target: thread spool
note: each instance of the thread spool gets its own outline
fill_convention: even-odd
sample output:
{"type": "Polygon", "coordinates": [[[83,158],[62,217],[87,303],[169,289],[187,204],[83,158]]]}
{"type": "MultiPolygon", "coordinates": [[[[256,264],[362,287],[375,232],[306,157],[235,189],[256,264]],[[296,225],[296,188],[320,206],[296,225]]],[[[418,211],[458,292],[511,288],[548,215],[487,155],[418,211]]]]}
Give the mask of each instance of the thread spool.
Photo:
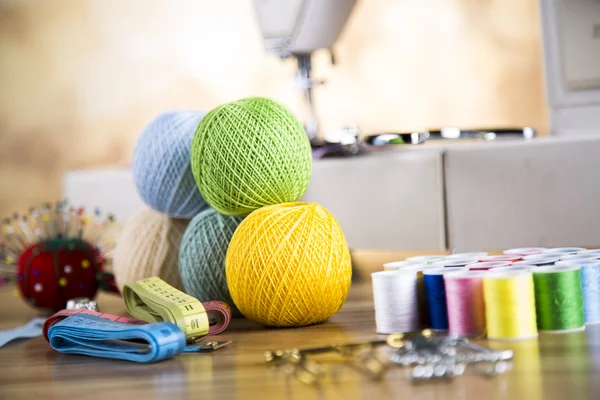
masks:
{"type": "Polygon", "coordinates": [[[590,254],[577,253],[575,254],[571,254],[559,257],[560,261],[576,260],[585,259],[599,259],[600,255],[590,254]]]}
{"type": "Polygon", "coordinates": [[[527,271],[511,271],[507,272],[488,272],[483,279],[483,283],[486,317],[487,334],[489,339],[508,340],[532,338],[537,336],[536,315],[534,288],[532,273],[527,271]]]}
{"type": "Polygon", "coordinates": [[[593,264],[589,264],[587,263],[581,266],[581,273],[582,289],[584,301],[584,315],[586,324],[595,324],[600,323],[600,262],[593,264]]]}
{"type": "Polygon", "coordinates": [[[132,172],[135,185],[140,196],[147,205],[156,210],[176,218],[191,218],[207,207],[195,183],[190,164],[190,149],[195,130],[206,113],[197,111],[172,111],[160,115],[147,125],[138,140],[133,154],[132,165],[132,172]]]}
{"type": "Polygon", "coordinates": [[[444,260],[436,261],[431,264],[432,265],[439,268],[441,267],[446,268],[465,267],[466,265],[478,262],[478,258],[451,258],[449,257],[444,260]]]}
{"type": "Polygon", "coordinates": [[[410,264],[430,264],[437,261],[440,261],[446,258],[445,256],[435,255],[427,255],[423,256],[416,256],[408,258],[404,261],[410,264]]]}
{"type": "Polygon", "coordinates": [[[584,299],[584,312],[585,322],[588,324],[600,323],[600,266],[600,261],[595,259],[576,259],[574,260],[567,260],[561,261],[556,264],[558,266],[566,266],[579,267],[581,271],[582,290],[584,299]]]}
{"type": "Polygon", "coordinates": [[[551,266],[537,268],[533,271],[537,316],[537,328],[542,331],[567,333],[584,329],[584,320],[583,299],[580,270],[578,266],[551,266]]]}
{"type": "Polygon", "coordinates": [[[471,252],[467,253],[458,253],[452,254],[446,257],[449,259],[460,258],[458,259],[476,258],[478,259],[482,257],[488,256],[488,252],[471,252]]]}
{"type": "Polygon", "coordinates": [[[526,256],[528,255],[539,254],[546,250],[547,250],[547,248],[541,247],[527,247],[525,248],[516,248],[505,250],[504,249],[503,254],[508,255],[526,256]]]}
{"type": "Polygon", "coordinates": [[[392,270],[392,271],[409,266],[410,265],[418,265],[416,264],[412,264],[408,262],[404,261],[398,261],[394,262],[391,262],[383,264],[383,267],[384,271],[392,270]]]}
{"type": "Polygon", "coordinates": [[[497,261],[493,262],[492,261],[488,262],[480,262],[466,265],[465,267],[469,269],[471,271],[485,271],[498,268],[505,267],[512,265],[510,262],[504,261],[497,261]]]}
{"type": "Polygon", "coordinates": [[[569,254],[575,254],[581,252],[588,250],[587,249],[579,247],[562,247],[558,248],[550,248],[546,249],[543,253],[557,253],[566,255],[569,254]]]}
{"type": "Polygon", "coordinates": [[[483,295],[483,285],[482,278],[488,272],[478,271],[464,271],[444,275],[447,302],[449,334],[459,336],[480,336],[484,334],[486,330],[485,319],[485,307],[483,295]]]}
{"type": "Polygon", "coordinates": [[[495,261],[514,262],[521,261],[524,257],[517,255],[493,255],[491,256],[481,257],[478,262],[497,262],[495,261]]]}
{"type": "Polygon", "coordinates": [[[427,309],[430,328],[436,330],[448,330],[448,315],[444,279],[444,275],[453,272],[463,271],[463,267],[446,267],[442,268],[434,268],[423,270],[424,280],[424,284],[427,303],[427,309]]]}
{"type": "Polygon", "coordinates": [[[541,254],[526,256],[524,257],[523,261],[533,265],[540,266],[546,266],[554,264],[560,260],[560,254],[551,254],[541,253],[541,254]]]}
{"type": "Polygon", "coordinates": [[[528,264],[524,263],[526,264],[518,265],[513,264],[509,266],[496,268],[492,271],[495,272],[499,272],[518,271],[527,271],[531,272],[537,268],[537,266],[536,265],[528,264]]]}
{"type": "Polygon", "coordinates": [[[588,256],[586,255],[591,255],[596,256],[600,258],[600,249],[592,249],[590,250],[586,250],[579,253],[577,254],[588,256]]]}
{"type": "Polygon", "coordinates": [[[415,331],[421,329],[422,322],[419,310],[419,296],[417,274],[413,271],[380,271],[372,274],[373,291],[375,311],[376,327],[376,332],[380,334],[385,334],[415,331]]]}

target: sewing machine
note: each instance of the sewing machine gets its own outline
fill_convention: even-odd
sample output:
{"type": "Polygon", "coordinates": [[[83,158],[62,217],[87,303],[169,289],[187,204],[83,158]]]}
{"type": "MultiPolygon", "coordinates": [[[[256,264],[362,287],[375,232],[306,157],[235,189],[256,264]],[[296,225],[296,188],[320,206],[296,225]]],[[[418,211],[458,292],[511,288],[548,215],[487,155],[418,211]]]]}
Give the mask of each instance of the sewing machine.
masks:
{"type": "MultiPolygon", "coordinates": [[[[357,0],[255,0],[256,13],[264,41],[264,45],[267,52],[275,55],[282,59],[293,57],[297,59],[298,67],[296,75],[296,82],[299,88],[303,91],[307,115],[304,125],[307,134],[313,145],[318,142],[320,132],[318,116],[315,110],[313,99],[313,87],[323,84],[324,80],[314,80],[311,75],[312,66],[311,59],[313,52],[322,49],[328,49],[331,56],[331,62],[336,63],[332,47],[338,38],[357,0]]],[[[328,134],[337,137],[332,140],[338,143],[350,144],[357,142],[358,134],[357,129],[348,128],[328,134]]]]}

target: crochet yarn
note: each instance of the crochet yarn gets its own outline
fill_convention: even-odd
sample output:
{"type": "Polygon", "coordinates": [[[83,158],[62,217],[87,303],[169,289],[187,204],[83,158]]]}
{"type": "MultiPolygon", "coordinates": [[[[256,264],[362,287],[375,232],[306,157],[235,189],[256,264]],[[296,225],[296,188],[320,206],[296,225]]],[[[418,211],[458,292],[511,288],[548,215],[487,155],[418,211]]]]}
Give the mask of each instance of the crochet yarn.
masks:
{"type": "Polygon", "coordinates": [[[178,289],[184,290],[179,276],[178,263],[178,251],[186,227],[189,221],[173,219],[149,209],[139,213],[124,226],[115,248],[113,262],[113,271],[117,285],[121,291],[125,284],[130,283],[146,278],[155,276],[159,277],[178,289]]]}
{"type": "Polygon", "coordinates": [[[182,282],[186,293],[196,298],[202,302],[217,300],[225,302],[232,307],[232,312],[239,314],[235,308],[228,289],[225,274],[225,257],[231,238],[243,218],[224,216],[212,209],[207,209],[192,219],[185,231],[180,247],[179,258],[179,269],[182,282]]]}
{"type": "Polygon", "coordinates": [[[144,130],[139,138],[133,154],[132,169],[134,181],[138,192],[143,201],[150,207],[158,211],[177,218],[191,218],[207,207],[197,187],[191,171],[190,160],[190,149],[195,130],[205,113],[196,111],[172,111],[160,115],[152,121],[144,130]]]}
{"type": "Polygon", "coordinates": [[[204,198],[209,205],[224,215],[239,216],[245,215],[263,206],[296,201],[305,193],[309,183],[312,167],[311,162],[312,156],[310,144],[302,126],[289,110],[277,102],[266,98],[246,98],[219,106],[208,113],[199,124],[192,143],[191,156],[192,171],[197,184],[204,198]]]}
{"type": "Polygon", "coordinates": [[[233,301],[246,318],[262,324],[272,326],[301,326],[323,322],[336,313],[341,307],[347,296],[351,282],[351,263],[349,249],[341,229],[334,217],[323,207],[315,203],[287,203],[260,208],[244,219],[235,232],[229,246],[226,258],[226,277],[233,301]]]}

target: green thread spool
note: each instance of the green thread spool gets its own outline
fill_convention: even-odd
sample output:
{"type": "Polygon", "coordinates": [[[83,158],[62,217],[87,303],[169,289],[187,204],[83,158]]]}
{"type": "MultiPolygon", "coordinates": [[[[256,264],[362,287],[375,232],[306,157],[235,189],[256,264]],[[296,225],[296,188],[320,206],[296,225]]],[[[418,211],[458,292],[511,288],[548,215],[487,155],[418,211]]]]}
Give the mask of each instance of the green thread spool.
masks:
{"type": "Polygon", "coordinates": [[[533,273],[538,330],[565,333],[584,329],[584,322],[583,297],[581,283],[580,267],[572,266],[550,266],[533,269],[533,273]]]}
{"type": "Polygon", "coordinates": [[[208,113],[198,125],[192,144],[191,153],[191,168],[198,187],[207,203],[221,214],[232,216],[243,216],[263,206],[297,201],[305,192],[310,180],[312,168],[312,158],[311,147],[303,127],[289,110],[277,102],[266,98],[246,98],[219,106],[208,113]]]}

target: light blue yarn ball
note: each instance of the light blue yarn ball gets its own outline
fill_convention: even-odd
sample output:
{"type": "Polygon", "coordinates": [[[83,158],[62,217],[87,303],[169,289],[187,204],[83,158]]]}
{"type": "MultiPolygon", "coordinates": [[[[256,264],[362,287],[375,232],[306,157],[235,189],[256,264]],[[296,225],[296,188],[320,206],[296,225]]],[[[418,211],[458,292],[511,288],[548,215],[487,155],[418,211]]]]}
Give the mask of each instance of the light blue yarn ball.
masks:
{"type": "Polygon", "coordinates": [[[232,300],[227,284],[225,272],[225,260],[229,243],[236,229],[244,217],[234,217],[221,215],[213,209],[207,209],[192,219],[185,231],[180,245],[179,256],[179,271],[185,292],[203,302],[214,300],[222,301],[230,305],[234,315],[240,315],[232,300]]]}
{"type": "Polygon", "coordinates": [[[148,124],[140,136],[133,154],[132,169],[134,181],[139,195],[146,204],[155,210],[176,218],[191,218],[208,207],[197,187],[191,170],[190,157],[191,144],[196,128],[206,113],[197,111],[173,111],[161,114],[148,124]]]}

